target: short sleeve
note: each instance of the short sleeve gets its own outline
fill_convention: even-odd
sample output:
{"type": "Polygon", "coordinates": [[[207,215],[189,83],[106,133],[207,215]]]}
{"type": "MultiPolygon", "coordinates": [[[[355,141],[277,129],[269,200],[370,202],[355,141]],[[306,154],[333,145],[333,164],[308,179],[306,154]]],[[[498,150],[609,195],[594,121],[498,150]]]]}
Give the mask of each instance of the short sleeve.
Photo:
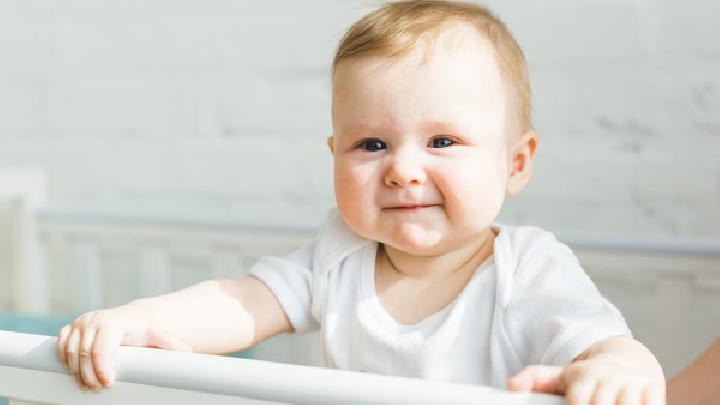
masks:
{"type": "Polygon", "coordinates": [[[512,281],[511,297],[508,303],[505,316],[507,332],[515,351],[525,365],[539,364],[565,366],[592,345],[613,336],[631,336],[631,332],[619,311],[601,295],[591,280],[580,266],[578,260],[567,246],[559,242],[549,233],[543,232],[521,244],[525,253],[518,258],[512,281]]]}
{"type": "Polygon", "coordinates": [[[311,307],[312,297],[311,293],[314,243],[311,243],[284,257],[263,257],[251,267],[249,274],[261,280],[274,294],[286,314],[296,333],[301,333],[319,328],[318,324],[312,315],[311,307]]]}

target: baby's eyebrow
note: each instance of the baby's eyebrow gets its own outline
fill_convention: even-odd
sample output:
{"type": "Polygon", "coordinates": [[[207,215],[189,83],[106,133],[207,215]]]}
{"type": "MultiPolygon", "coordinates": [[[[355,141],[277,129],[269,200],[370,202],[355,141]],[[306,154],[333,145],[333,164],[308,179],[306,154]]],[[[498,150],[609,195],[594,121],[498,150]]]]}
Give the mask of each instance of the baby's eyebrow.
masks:
{"type": "Polygon", "coordinates": [[[357,124],[352,124],[342,127],[342,133],[351,134],[361,132],[373,132],[378,130],[381,128],[380,126],[368,123],[355,123],[357,124]]]}
{"type": "MultiPolygon", "coordinates": [[[[452,122],[439,120],[433,120],[431,121],[427,121],[420,124],[417,129],[423,132],[457,133],[461,132],[459,127],[452,122]]],[[[343,127],[343,133],[374,132],[387,128],[383,126],[367,123],[358,123],[352,124],[343,127]]],[[[395,130],[393,127],[391,130],[395,130]]]]}
{"type": "Polygon", "coordinates": [[[462,132],[460,128],[455,124],[448,121],[435,120],[429,121],[423,123],[419,128],[424,132],[433,132],[445,134],[453,134],[462,132]]]}

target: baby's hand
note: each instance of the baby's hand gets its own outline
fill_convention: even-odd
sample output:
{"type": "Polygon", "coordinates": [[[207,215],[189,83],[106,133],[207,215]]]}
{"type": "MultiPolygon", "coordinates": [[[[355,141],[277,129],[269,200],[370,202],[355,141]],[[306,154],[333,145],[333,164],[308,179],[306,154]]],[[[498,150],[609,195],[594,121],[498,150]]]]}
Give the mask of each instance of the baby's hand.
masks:
{"type": "Polygon", "coordinates": [[[527,367],[515,376],[508,380],[507,385],[510,390],[523,391],[532,391],[565,395],[567,405],[616,405],[665,405],[665,383],[662,373],[653,368],[643,367],[612,354],[604,354],[587,359],[575,361],[566,367],[538,366],[527,367]]]}
{"type": "Polygon", "coordinates": [[[98,390],[110,387],[116,379],[115,363],[115,353],[120,345],[155,347],[178,351],[191,351],[190,347],[159,329],[152,318],[140,307],[130,304],[116,308],[85,313],[61,329],[57,341],[56,351],[59,362],[74,375],[81,388],[98,390]]]}

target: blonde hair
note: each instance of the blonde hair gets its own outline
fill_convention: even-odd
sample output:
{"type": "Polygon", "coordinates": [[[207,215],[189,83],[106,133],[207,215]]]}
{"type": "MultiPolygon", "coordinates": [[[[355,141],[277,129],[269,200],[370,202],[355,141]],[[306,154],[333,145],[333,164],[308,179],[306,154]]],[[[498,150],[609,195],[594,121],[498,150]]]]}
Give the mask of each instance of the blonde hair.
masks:
{"type": "Polygon", "coordinates": [[[475,28],[491,45],[510,96],[510,109],[515,116],[507,118],[515,123],[522,134],[531,129],[531,92],[526,63],[522,50],[503,22],[487,9],[482,6],[454,1],[432,0],[408,0],[388,3],[354,23],[348,30],[340,42],[332,64],[333,77],[339,63],[355,57],[380,53],[391,59],[396,59],[411,51],[420,42],[425,39],[434,40],[450,22],[464,22],[475,28]]]}

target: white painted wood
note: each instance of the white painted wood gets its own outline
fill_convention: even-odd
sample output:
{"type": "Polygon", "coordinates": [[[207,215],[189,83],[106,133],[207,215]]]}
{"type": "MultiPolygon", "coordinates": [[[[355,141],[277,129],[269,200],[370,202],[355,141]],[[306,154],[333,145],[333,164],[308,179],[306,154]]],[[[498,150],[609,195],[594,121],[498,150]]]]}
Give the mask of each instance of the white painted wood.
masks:
{"type": "Polygon", "coordinates": [[[81,405],[171,404],[176,405],[194,405],[198,404],[217,405],[258,405],[271,404],[272,402],[222,395],[217,395],[189,390],[174,389],[144,384],[118,382],[110,389],[99,393],[82,391],[77,387],[73,378],[61,372],[51,372],[25,369],[0,365],[0,396],[11,398],[11,403],[36,404],[81,405]]]}
{"type": "Polygon", "coordinates": [[[141,267],[139,275],[142,294],[145,296],[153,296],[168,293],[171,289],[171,272],[169,264],[168,252],[159,247],[142,248],[141,257],[141,267]]]}
{"type": "Polygon", "coordinates": [[[23,196],[19,196],[11,201],[11,222],[12,236],[11,243],[12,249],[11,272],[15,292],[13,306],[16,310],[28,313],[45,313],[49,310],[48,299],[48,278],[40,255],[36,233],[35,219],[32,213],[31,201],[23,196]]]}
{"type": "Polygon", "coordinates": [[[44,261],[50,261],[46,267],[49,281],[50,279],[49,293],[50,295],[49,300],[52,306],[52,312],[56,314],[67,314],[74,311],[74,295],[67,292],[74,291],[77,287],[74,281],[69,275],[70,250],[69,246],[71,242],[65,233],[50,231],[51,232],[44,231],[41,235],[42,255],[44,261]]]}
{"type": "Polygon", "coordinates": [[[217,252],[214,256],[214,260],[213,273],[215,277],[219,277],[231,275],[239,275],[242,271],[240,264],[236,256],[226,250],[222,250],[217,252]]]}
{"type": "Polygon", "coordinates": [[[620,309],[634,333],[635,338],[644,343],[659,359],[667,376],[672,376],[686,366],[708,345],[720,334],[720,311],[712,310],[720,307],[720,291],[717,287],[720,276],[720,249],[717,244],[707,242],[696,245],[664,243],[657,245],[634,242],[623,248],[622,244],[598,244],[597,248],[585,244],[581,247],[574,249],[582,264],[604,295],[620,309]],[[698,317],[698,313],[707,315],[698,317]]]}
{"type": "Polygon", "coordinates": [[[9,402],[9,405],[43,405],[43,403],[39,402],[34,402],[19,400],[15,399],[11,399],[9,402]]]}
{"type": "Polygon", "coordinates": [[[662,333],[652,342],[656,345],[658,353],[673,353],[672,357],[667,356],[661,359],[666,369],[674,371],[682,368],[686,363],[685,359],[691,358],[691,351],[688,343],[692,341],[692,326],[687,315],[691,312],[694,289],[690,277],[666,278],[658,280],[658,294],[661,298],[658,303],[656,320],[658,332],[662,333]]]}
{"type": "Polygon", "coordinates": [[[561,397],[539,394],[513,393],[488,387],[433,382],[416,379],[393,377],[251,360],[133,347],[121,347],[118,353],[118,383],[112,388],[101,393],[81,392],[55,358],[55,338],[0,331],[0,395],[27,401],[51,402],[61,404],[125,404],[129,403],[218,404],[240,403],[237,398],[276,403],[319,404],[426,404],[449,403],[457,404],[548,405],[561,405],[561,397]]]}
{"type": "Polygon", "coordinates": [[[71,250],[72,254],[69,271],[73,287],[73,312],[77,313],[93,309],[97,309],[103,307],[103,286],[102,265],[99,251],[94,243],[86,241],[80,241],[72,244],[71,250]]]}
{"type": "MultiPolygon", "coordinates": [[[[720,294],[720,274],[713,276],[696,276],[692,278],[693,285],[696,290],[703,291],[720,294]]],[[[720,273],[720,270],[717,272],[720,273]]]]}
{"type": "Polygon", "coordinates": [[[36,219],[34,215],[35,208],[45,201],[46,185],[45,177],[41,170],[28,168],[10,170],[6,169],[0,172],[0,201],[6,201],[5,205],[9,212],[9,221],[7,230],[9,234],[9,250],[10,254],[8,278],[12,280],[13,299],[11,305],[13,309],[28,313],[40,313],[47,312],[49,308],[48,299],[48,280],[39,249],[37,237],[36,219]]]}
{"type": "MultiPolygon", "coordinates": [[[[153,295],[174,288],[194,277],[240,276],[260,256],[286,254],[312,238],[315,230],[269,227],[250,225],[146,218],[96,217],[88,215],[40,211],[37,220],[43,251],[47,256],[53,284],[51,300],[59,312],[97,308],[107,302],[103,296],[91,295],[113,290],[113,303],[126,302],[144,295],[153,295]],[[111,267],[117,271],[118,254],[126,259],[119,268],[129,285],[104,285],[104,289],[96,286],[108,283],[104,278],[111,267]],[[96,271],[97,279],[91,283],[77,271],[77,256],[84,256],[96,271]],[[76,254],[79,242],[87,243],[92,253],[76,254]],[[82,303],[62,304],[81,296],[82,303]]],[[[720,309],[720,244],[709,241],[693,244],[684,241],[656,243],[636,241],[606,241],[568,240],[581,263],[602,292],[621,310],[638,340],[642,341],[658,356],[668,375],[672,375],[687,364],[720,334],[720,309]]],[[[316,334],[302,336],[282,336],[274,338],[254,349],[254,358],[302,364],[323,364],[316,334]]]]}

